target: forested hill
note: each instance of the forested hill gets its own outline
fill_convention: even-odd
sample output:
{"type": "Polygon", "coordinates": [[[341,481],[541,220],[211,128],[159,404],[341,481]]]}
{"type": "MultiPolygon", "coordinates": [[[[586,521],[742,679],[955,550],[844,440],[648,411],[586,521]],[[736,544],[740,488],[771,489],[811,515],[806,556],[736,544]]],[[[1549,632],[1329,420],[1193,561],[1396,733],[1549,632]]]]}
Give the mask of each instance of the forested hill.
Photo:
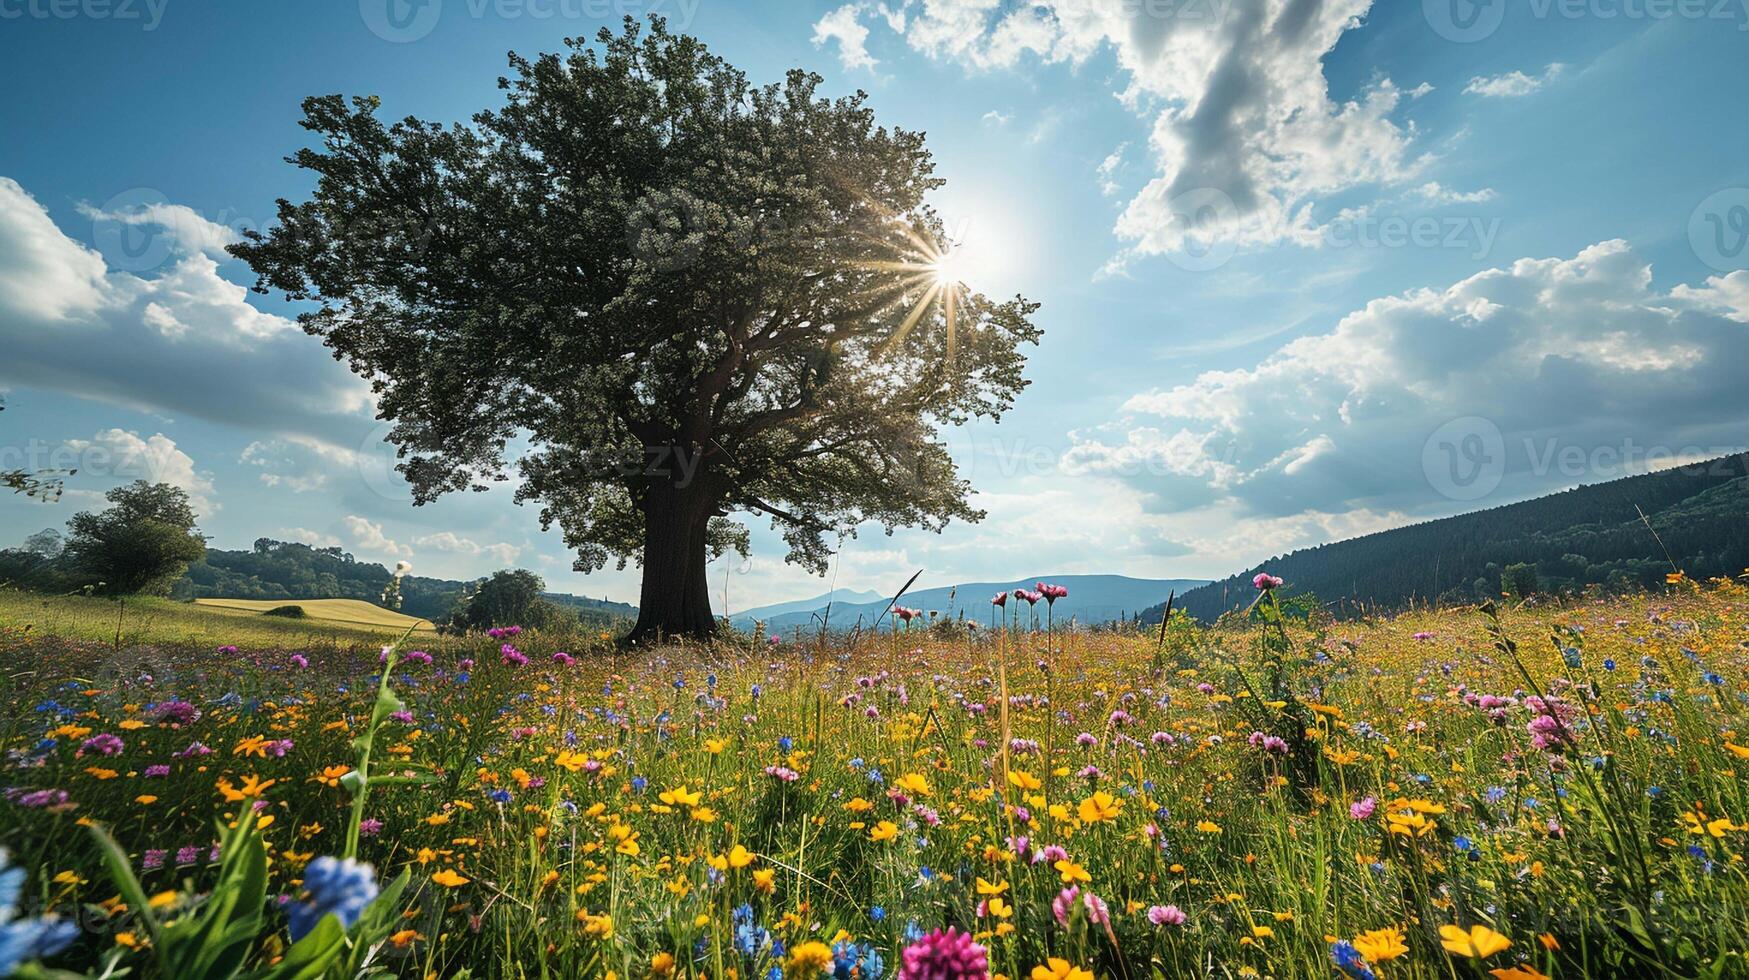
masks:
{"type": "MultiPolygon", "coordinates": [[[[1691,579],[1742,574],[1749,565],[1749,453],[1574,489],[1510,505],[1396,529],[1293,552],[1179,596],[1176,607],[1205,622],[1254,598],[1252,579],[1262,569],[1285,579],[1289,594],[1311,593],[1340,614],[1346,600],[1395,609],[1416,601],[1470,602],[1500,594],[1581,590],[1588,586],[1622,589],[1659,584],[1671,569],[1664,549],[1691,579]],[[1645,512],[1663,547],[1640,519],[1636,505],[1645,512]]],[[[1163,605],[1146,611],[1144,620],[1159,622],[1163,605]]]]}
{"type": "MultiPolygon", "coordinates": [[[[207,550],[204,560],[192,564],[172,593],[179,598],[300,599],[347,598],[378,602],[393,572],[382,564],[360,561],[337,547],[323,548],[262,538],[248,551],[207,550]]],[[[401,578],[402,613],[434,620],[446,618],[471,583],[411,575],[401,578]]],[[[558,593],[545,593],[547,599],[577,611],[583,618],[604,620],[636,616],[633,605],[558,593]]]]}

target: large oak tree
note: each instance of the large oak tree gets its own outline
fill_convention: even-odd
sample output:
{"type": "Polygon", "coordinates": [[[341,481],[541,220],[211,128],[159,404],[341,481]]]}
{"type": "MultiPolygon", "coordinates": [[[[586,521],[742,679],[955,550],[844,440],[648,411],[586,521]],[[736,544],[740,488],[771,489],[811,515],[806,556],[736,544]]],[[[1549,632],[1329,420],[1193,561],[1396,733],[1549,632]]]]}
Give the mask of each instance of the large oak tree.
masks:
{"type": "Polygon", "coordinates": [[[706,561],[746,537],[728,514],[768,515],[787,539],[790,560],[821,572],[835,543],[863,522],[938,529],[951,519],[979,520],[937,428],[1003,413],[1023,386],[1024,346],[1039,339],[1025,298],[996,302],[936,275],[931,265],[951,246],[924,196],[940,184],[921,134],[877,126],[864,97],[822,98],[820,76],[792,70],[781,83],[758,87],[696,40],[627,19],[623,33],[567,41],[564,55],[511,56],[503,106],[450,126],[411,118],[385,124],[376,98],[311,97],[302,123],[318,140],[289,159],[317,177],[308,201],[280,201],[277,226],[233,248],[260,276],[255,288],[317,304],[299,320],[372,384],[418,502],[520,473],[519,500],[539,501],[544,526],[559,524],[582,572],[631,558],[644,568],[637,638],[711,632],[706,561]],[[512,465],[506,444],[530,446],[512,465]]]}

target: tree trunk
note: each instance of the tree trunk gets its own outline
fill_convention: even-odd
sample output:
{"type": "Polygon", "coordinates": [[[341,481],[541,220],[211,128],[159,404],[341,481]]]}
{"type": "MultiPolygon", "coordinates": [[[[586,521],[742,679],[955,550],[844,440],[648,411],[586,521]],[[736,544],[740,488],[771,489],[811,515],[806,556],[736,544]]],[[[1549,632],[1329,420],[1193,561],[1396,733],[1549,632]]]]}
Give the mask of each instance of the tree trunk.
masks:
{"type": "Polygon", "coordinates": [[[626,641],[634,643],[653,643],[665,638],[706,638],[713,634],[717,625],[711,611],[706,574],[708,529],[712,508],[709,497],[698,487],[653,486],[646,497],[642,584],[638,620],[626,641]]]}

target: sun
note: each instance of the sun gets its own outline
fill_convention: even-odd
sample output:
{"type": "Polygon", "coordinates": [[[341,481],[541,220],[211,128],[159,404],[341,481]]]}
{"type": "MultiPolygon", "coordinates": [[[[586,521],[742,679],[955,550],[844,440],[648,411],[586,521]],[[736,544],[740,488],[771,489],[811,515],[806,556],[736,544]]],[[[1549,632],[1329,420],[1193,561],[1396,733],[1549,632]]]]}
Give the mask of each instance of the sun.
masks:
{"type": "Polygon", "coordinates": [[[964,247],[953,247],[939,255],[929,265],[930,272],[936,283],[944,287],[963,285],[968,275],[970,267],[964,247]]]}

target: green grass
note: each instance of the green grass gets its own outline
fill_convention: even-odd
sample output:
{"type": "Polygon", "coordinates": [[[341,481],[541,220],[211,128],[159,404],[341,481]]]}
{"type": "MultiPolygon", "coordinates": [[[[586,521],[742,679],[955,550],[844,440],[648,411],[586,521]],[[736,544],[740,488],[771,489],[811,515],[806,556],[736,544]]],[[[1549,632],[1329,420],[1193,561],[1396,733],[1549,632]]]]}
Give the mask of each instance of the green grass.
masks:
{"type": "Polygon", "coordinates": [[[146,645],[234,645],[246,648],[322,645],[345,647],[395,639],[413,623],[431,624],[352,600],[301,601],[310,618],[295,619],[263,616],[264,610],[289,603],[274,601],[251,603],[240,600],[218,600],[227,606],[203,602],[194,604],[159,598],[128,597],[124,600],[78,596],[51,596],[0,589],[0,626],[34,633],[127,646],[146,645]],[[335,604],[355,605],[380,614],[376,618],[335,604]],[[243,603],[243,609],[227,605],[232,602],[243,603]]]}

